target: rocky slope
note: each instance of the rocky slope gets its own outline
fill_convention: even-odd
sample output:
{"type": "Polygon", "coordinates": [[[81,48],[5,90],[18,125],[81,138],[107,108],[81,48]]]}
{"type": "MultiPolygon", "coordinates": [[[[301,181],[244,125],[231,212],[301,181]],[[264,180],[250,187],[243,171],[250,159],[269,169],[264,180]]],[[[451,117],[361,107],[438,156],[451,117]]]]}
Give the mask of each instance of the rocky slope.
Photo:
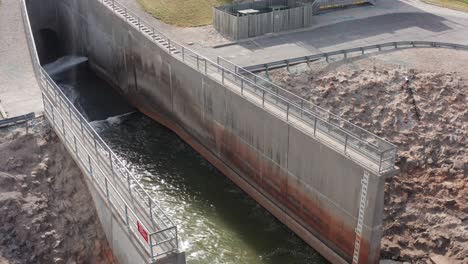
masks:
{"type": "MultiPolygon", "coordinates": [[[[401,169],[401,173],[389,181],[386,186],[384,233],[382,241],[382,258],[416,263],[444,263],[436,260],[444,259],[451,263],[461,263],[468,259],[468,144],[467,140],[468,128],[468,81],[465,66],[461,71],[445,72],[443,68],[429,72],[426,67],[412,67],[430,62],[436,68],[433,61],[424,62],[424,57],[417,58],[418,62],[411,65],[390,63],[379,57],[387,54],[378,56],[329,64],[318,63],[309,68],[303,65],[296,67],[297,72],[293,73],[282,70],[272,71],[271,78],[277,83],[295,93],[396,144],[399,150],[397,164],[401,169]]],[[[394,60],[408,60],[405,51],[399,54],[392,54],[394,60]]],[[[430,54],[429,50],[420,52],[430,54]]]]}
{"type": "Polygon", "coordinates": [[[0,263],[115,263],[96,214],[91,196],[88,191],[81,173],[56,136],[42,120],[37,123],[33,133],[25,134],[25,127],[20,127],[0,130],[0,263]]]}

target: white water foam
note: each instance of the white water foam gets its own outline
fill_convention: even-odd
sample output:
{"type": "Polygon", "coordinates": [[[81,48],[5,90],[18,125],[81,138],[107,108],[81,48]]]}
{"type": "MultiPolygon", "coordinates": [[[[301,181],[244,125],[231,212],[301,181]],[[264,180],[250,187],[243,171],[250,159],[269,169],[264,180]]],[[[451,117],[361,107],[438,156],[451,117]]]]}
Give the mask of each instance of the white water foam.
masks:
{"type": "Polygon", "coordinates": [[[127,117],[131,115],[136,112],[130,112],[125,114],[109,117],[104,120],[97,120],[90,122],[90,124],[98,133],[101,132],[105,131],[107,128],[121,124],[127,117]]]}
{"type": "Polygon", "coordinates": [[[45,65],[43,67],[47,72],[52,77],[64,72],[84,62],[88,61],[88,57],[74,56],[65,56],[60,58],[55,61],[45,65]]]}

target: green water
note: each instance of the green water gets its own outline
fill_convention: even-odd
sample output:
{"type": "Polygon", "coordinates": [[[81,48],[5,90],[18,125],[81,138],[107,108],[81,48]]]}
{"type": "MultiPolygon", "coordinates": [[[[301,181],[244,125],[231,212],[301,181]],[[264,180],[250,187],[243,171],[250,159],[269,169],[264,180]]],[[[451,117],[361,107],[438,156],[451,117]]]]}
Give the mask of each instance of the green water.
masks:
{"type": "Polygon", "coordinates": [[[202,264],[223,263],[253,263],[284,264],[327,263],[323,258],[228,179],[173,133],[142,114],[135,114],[124,118],[112,118],[107,121],[93,122],[97,130],[134,173],[140,177],[145,186],[163,206],[179,228],[181,250],[186,251],[188,263],[202,264]]]}

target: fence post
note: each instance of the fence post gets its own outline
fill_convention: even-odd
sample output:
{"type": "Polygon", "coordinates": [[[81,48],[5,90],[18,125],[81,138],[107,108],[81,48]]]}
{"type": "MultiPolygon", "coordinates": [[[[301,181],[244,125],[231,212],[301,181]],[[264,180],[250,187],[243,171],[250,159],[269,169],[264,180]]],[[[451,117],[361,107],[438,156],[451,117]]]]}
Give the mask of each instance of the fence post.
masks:
{"type": "Polygon", "coordinates": [[[199,56],[197,53],[196,57],[197,61],[197,70],[199,70],[199,56]]]}
{"type": "Polygon", "coordinates": [[[204,59],[205,63],[205,75],[207,75],[207,63],[208,63],[206,58],[204,59]]]}
{"type": "Polygon", "coordinates": [[[290,105],[288,102],[287,104],[286,119],[288,122],[289,120],[289,113],[290,105]]]}
{"type": "Polygon", "coordinates": [[[185,49],[183,45],[182,48],[182,60],[185,61],[185,49]]]}

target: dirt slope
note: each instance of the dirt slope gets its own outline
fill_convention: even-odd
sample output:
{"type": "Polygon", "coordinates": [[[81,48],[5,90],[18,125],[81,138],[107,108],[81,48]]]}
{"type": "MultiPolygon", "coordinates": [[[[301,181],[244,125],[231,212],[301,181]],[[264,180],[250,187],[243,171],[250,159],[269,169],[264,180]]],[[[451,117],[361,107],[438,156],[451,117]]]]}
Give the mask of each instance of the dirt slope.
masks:
{"type": "Polygon", "coordinates": [[[114,263],[111,252],[108,245],[96,214],[91,197],[83,180],[83,176],[54,133],[50,131],[42,120],[36,124],[34,134],[25,134],[25,128],[5,129],[0,130],[0,263],[114,263]]]}

